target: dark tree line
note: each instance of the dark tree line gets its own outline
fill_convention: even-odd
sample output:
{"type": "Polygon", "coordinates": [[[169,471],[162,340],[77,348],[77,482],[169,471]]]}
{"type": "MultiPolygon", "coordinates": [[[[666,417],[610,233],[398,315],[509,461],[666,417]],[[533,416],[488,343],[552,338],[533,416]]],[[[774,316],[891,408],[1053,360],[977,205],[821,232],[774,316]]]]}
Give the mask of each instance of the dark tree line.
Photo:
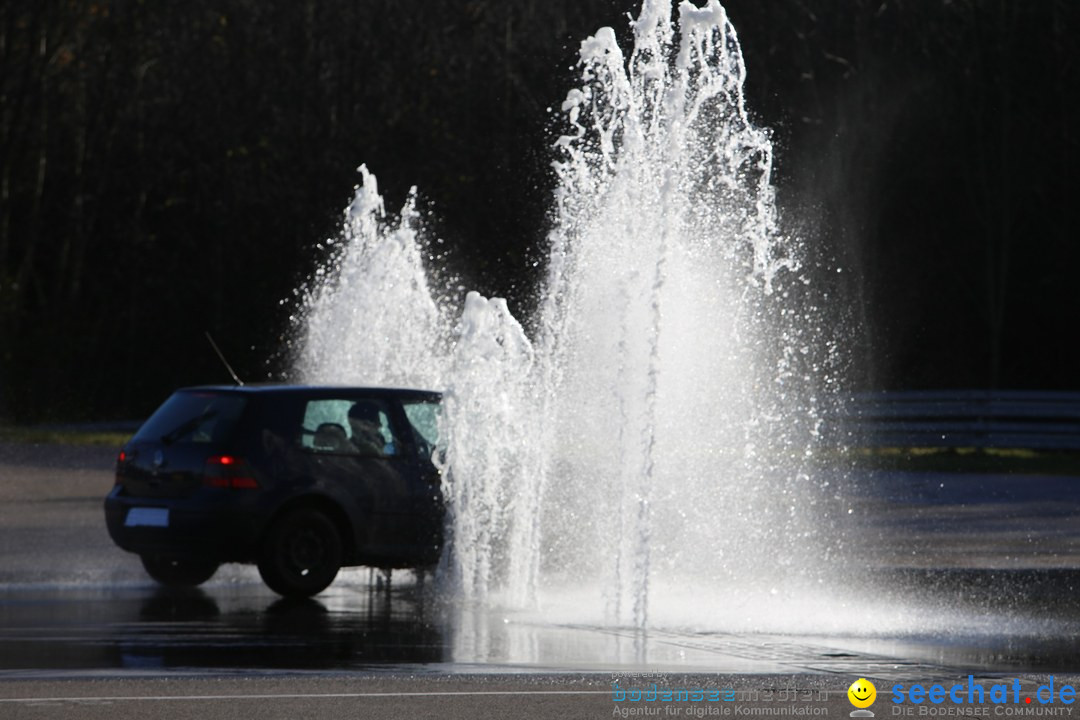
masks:
{"type": "MultiPolygon", "coordinates": [[[[577,43],[602,25],[614,25],[625,38],[631,2],[558,0],[303,0],[281,3],[235,0],[166,3],[137,0],[12,0],[0,6],[0,420],[139,416],[177,384],[228,380],[202,336],[209,329],[245,378],[264,379],[284,372],[291,296],[319,260],[318,241],[335,233],[361,161],[375,171],[393,209],[414,183],[466,283],[528,306],[550,210],[552,114],[573,82],[577,43]]],[[[749,103],[758,121],[776,129],[781,197],[788,221],[817,246],[830,273],[839,265],[851,316],[869,328],[852,339],[876,359],[858,381],[878,386],[1078,387],[1068,349],[1078,306],[1072,280],[1078,258],[1073,203],[1077,156],[1077,5],[1072,0],[911,2],[730,0],[727,4],[747,54],[749,103]]]]}

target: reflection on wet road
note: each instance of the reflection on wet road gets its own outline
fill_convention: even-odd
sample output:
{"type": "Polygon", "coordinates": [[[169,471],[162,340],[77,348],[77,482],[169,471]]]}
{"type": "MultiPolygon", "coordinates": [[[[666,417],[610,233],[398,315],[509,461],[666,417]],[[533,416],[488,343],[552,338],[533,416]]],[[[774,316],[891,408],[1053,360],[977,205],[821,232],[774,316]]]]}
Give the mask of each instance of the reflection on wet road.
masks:
{"type": "Polygon", "coordinates": [[[328,609],[328,600],[284,600],[251,585],[241,592],[229,587],[178,591],[146,586],[123,588],[26,589],[0,594],[0,667],[7,669],[43,668],[60,669],[138,669],[181,668],[352,669],[400,663],[440,663],[445,657],[439,628],[431,623],[419,602],[424,593],[385,592],[357,593],[348,608],[328,609]]]}
{"type": "Polygon", "coordinates": [[[1074,604],[1079,573],[995,574],[939,574],[902,578],[904,588],[921,587],[923,598],[936,597],[962,612],[980,614],[991,629],[1000,621],[1001,632],[932,632],[825,634],[755,634],[664,629],[641,634],[628,629],[592,625],[547,623],[539,619],[449,608],[437,602],[430,587],[419,586],[406,574],[388,590],[365,582],[366,573],[357,572],[319,598],[300,601],[279,599],[253,580],[235,579],[188,591],[163,590],[148,582],[113,586],[25,586],[0,590],[0,676],[14,677],[41,672],[155,672],[166,671],[226,672],[239,670],[364,671],[634,671],[775,673],[808,672],[923,678],[958,671],[1007,672],[1053,670],[1080,667],[1080,651],[1073,640],[1080,629],[1080,614],[1074,604]],[[1014,608],[1005,607],[1000,590],[1007,585],[1024,596],[1030,622],[1017,624],[1014,608]]]}

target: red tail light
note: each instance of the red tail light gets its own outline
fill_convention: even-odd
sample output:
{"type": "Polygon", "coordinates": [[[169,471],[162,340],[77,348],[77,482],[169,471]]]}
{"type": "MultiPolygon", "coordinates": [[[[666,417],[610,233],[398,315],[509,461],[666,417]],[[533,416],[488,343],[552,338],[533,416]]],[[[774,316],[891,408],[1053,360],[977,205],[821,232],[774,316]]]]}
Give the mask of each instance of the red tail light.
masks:
{"type": "Polygon", "coordinates": [[[116,471],[114,481],[114,486],[122,485],[122,478],[120,472],[121,465],[126,461],[127,456],[124,450],[121,450],[117,456],[116,467],[116,471]]]}
{"type": "Polygon", "coordinates": [[[255,489],[259,487],[246,462],[239,458],[229,455],[220,455],[208,458],[204,471],[203,482],[205,486],[217,488],[246,489],[255,489]]]}

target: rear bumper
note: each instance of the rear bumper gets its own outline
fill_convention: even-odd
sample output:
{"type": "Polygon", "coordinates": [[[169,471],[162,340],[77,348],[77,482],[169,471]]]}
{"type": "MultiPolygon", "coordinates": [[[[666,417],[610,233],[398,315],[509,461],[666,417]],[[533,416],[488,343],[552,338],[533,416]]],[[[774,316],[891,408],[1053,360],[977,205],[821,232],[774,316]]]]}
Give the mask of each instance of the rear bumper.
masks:
{"type": "Polygon", "coordinates": [[[138,554],[158,554],[184,558],[194,558],[228,562],[245,562],[254,561],[262,525],[257,511],[227,502],[210,507],[204,498],[180,500],[132,497],[124,495],[121,488],[115,488],[105,499],[104,508],[107,527],[111,538],[121,549],[138,554]],[[125,525],[128,515],[133,508],[168,509],[168,525],[163,527],[125,525]]]}

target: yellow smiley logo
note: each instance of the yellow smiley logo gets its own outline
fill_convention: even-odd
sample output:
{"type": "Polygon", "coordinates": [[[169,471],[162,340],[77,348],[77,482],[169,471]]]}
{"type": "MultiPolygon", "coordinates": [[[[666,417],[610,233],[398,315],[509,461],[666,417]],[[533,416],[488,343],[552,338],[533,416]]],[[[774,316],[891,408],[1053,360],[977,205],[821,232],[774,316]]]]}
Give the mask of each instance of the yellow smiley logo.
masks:
{"type": "Polygon", "coordinates": [[[848,690],[848,697],[851,703],[857,708],[866,708],[873,704],[876,699],[876,689],[874,685],[863,677],[852,683],[848,690]]]}

